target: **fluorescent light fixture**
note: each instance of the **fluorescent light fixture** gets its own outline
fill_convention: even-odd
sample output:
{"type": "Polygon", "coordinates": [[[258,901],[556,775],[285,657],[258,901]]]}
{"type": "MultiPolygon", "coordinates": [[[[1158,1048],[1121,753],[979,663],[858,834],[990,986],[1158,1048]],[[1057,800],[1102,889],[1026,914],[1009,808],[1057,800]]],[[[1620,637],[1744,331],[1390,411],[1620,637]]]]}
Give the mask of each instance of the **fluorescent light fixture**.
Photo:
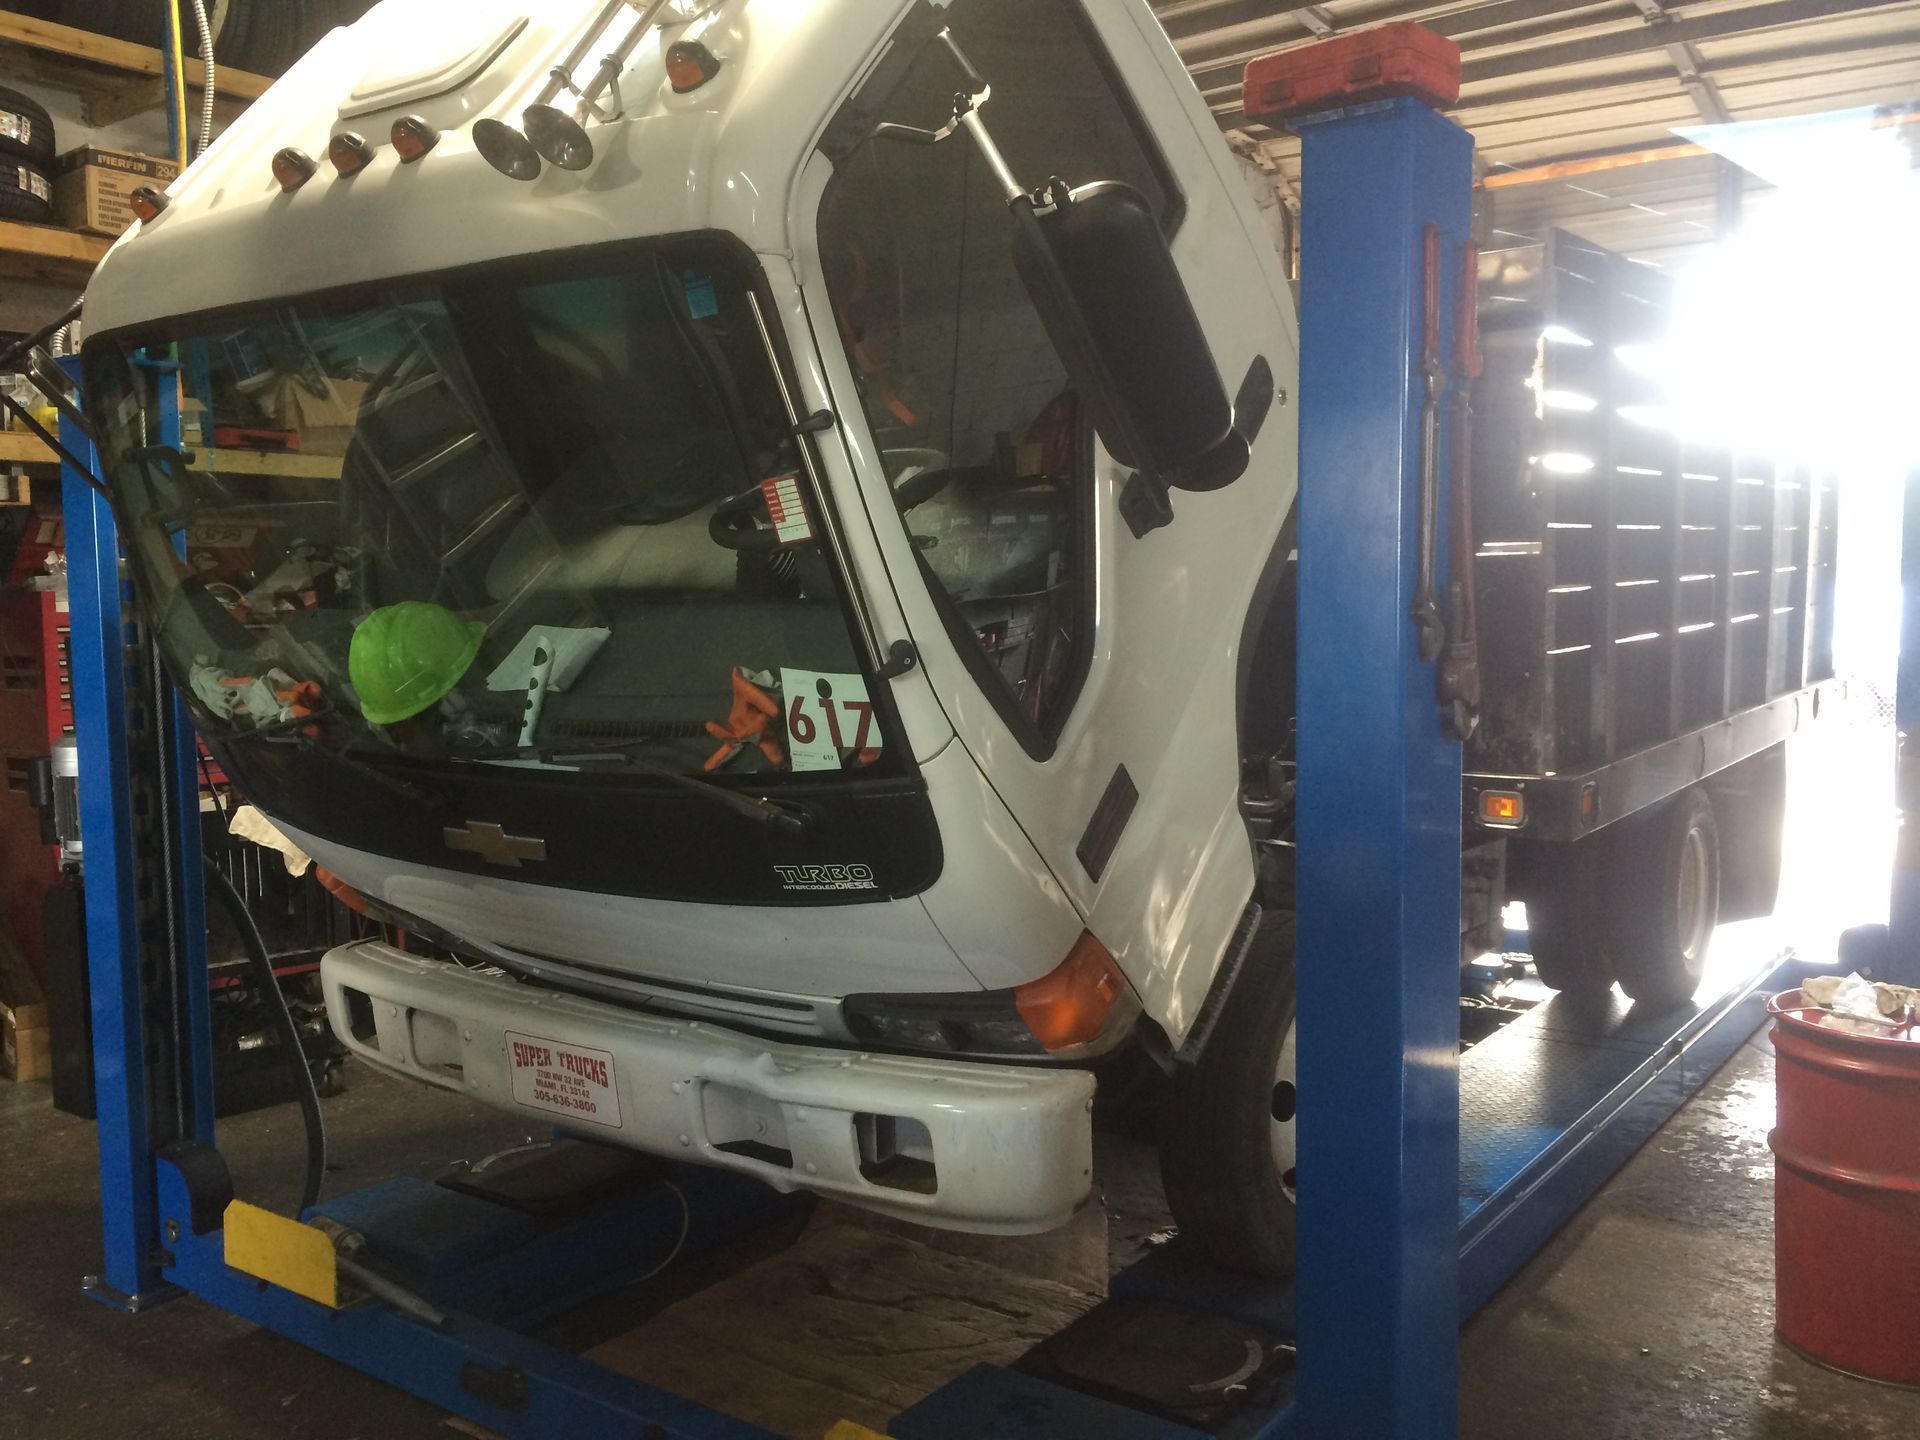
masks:
{"type": "Polygon", "coordinates": [[[1663,407],[1654,405],[1628,405],[1619,407],[1618,414],[1627,421],[1654,429],[1671,430],[1676,428],[1671,413],[1663,407]]]}
{"type": "Polygon", "coordinates": [[[1564,475],[1584,475],[1595,469],[1595,462],[1591,457],[1571,452],[1550,452],[1540,457],[1540,466],[1549,473],[1564,475]]]}

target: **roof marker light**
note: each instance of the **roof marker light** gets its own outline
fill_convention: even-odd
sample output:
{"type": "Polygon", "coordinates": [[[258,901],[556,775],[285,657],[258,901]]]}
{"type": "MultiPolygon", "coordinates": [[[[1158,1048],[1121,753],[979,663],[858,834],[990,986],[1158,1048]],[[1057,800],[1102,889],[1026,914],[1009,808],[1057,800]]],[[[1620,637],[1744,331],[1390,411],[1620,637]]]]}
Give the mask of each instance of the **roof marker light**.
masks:
{"type": "Polygon", "coordinates": [[[168,196],[152,186],[141,186],[132,192],[129,198],[130,207],[141,222],[152,222],[171,204],[168,196]]]}
{"type": "Polygon", "coordinates": [[[665,66],[668,81],[676,94],[688,94],[714,79],[721,69],[722,61],[700,41],[679,40],[667,48],[665,66]]]}
{"type": "Polygon", "coordinates": [[[272,161],[272,172],[283,193],[292,193],[302,187],[316,173],[317,165],[310,155],[295,147],[286,147],[276,153],[272,161]]]}
{"type": "Polygon", "coordinates": [[[402,164],[410,164],[419,160],[436,146],[440,138],[440,131],[417,115],[406,115],[394,121],[390,136],[391,142],[402,164]]]}
{"type": "Polygon", "coordinates": [[[595,156],[592,141],[578,120],[553,106],[545,104],[536,104],[528,107],[523,114],[524,133],[533,148],[546,160],[562,170],[579,171],[588,168],[595,156]]]}
{"type": "Polygon", "coordinates": [[[329,157],[339,175],[343,178],[350,178],[366,168],[373,160],[373,150],[363,136],[352,132],[343,132],[332,137],[329,147],[329,157]]]}
{"type": "Polygon", "coordinates": [[[486,117],[475,122],[472,132],[474,142],[481,155],[499,172],[513,179],[530,182],[539,176],[543,167],[540,154],[526,135],[496,118],[486,117]]]}

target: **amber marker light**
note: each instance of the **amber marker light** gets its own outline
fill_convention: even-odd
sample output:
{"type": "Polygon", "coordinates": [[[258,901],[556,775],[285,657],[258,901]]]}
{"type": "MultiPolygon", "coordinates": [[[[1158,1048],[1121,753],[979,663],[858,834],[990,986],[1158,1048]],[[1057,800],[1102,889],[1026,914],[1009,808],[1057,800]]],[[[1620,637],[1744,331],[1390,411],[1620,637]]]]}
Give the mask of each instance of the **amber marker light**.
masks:
{"type": "Polygon", "coordinates": [[[1126,981],[1109,951],[1089,932],[1084,931],[1062,964],[1043,978],[1018,987],[1014,992],[1017,1009],[1027,1027],[1048,1052],[1059,1052],[1087,1043],[1098,1036],[1115,1005],[1126,992],[1126,981]]]}

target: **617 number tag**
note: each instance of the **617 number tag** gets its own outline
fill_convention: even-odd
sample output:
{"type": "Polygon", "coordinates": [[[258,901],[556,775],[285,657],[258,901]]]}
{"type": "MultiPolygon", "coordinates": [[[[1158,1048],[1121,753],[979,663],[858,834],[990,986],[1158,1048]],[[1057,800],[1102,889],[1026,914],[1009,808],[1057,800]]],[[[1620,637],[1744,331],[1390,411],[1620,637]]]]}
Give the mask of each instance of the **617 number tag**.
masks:
{"type": "Polygon", "coordinates": [[[871,700],[861,675],[783,669],[781,674],[792,768],[797,772],[843,769],[843,753],[878,748],[879,740],[871,700]]]}

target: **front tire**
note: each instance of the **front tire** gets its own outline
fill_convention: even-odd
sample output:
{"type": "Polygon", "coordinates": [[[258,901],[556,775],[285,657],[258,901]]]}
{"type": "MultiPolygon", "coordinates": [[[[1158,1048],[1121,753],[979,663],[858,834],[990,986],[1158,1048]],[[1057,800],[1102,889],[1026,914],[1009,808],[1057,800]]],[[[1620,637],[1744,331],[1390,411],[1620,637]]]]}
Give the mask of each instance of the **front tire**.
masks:
{"type": "Polygon", "coordinates": [[[1275,910],[1264,916],[1216,1027],[1198,1061],[1175,1076],[1167,1101],[1159,1163],[1169,1206],[1181,1232],[1217,1263],[1232,1269],[1275,1278],[1291,1277],[1294,1267],[1296,1226],[1295,1195],[1296,1095],[1295,916],[1275,910]]]}

